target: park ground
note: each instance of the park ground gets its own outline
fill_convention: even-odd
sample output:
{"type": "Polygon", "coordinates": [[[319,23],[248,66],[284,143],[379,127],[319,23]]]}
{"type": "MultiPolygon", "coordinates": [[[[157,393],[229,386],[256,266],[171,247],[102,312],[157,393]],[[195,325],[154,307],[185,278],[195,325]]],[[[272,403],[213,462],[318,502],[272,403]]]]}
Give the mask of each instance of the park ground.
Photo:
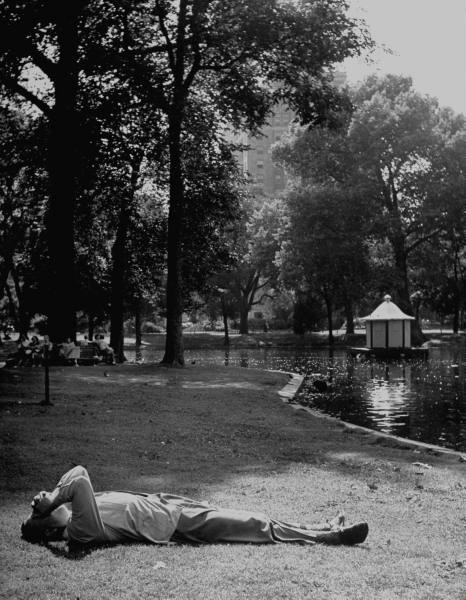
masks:
{"type": "Polygon", "coordinates": [[[466,464],[460,457],[412,447],[351,429],[336,421],[317,417],[284,402],[277,393],[289,382],[287,374],[236,368],[187,366],[183,369],[167,369],[157,365],[51,368],[51,406],[43,406],[43,369],[0,369],[1,500],[0,597],[16,599],[169,599],[182,600],[265,599],[464,600],[466,587],[466,476],[466,464]],[[281,545],[260,546],[246,545],[167,546],[129,545],[104,548],[70,557],[63,542],[47,547],[29,544],[20,538],[20,522],[28,515],[31,498],[40,489],[51,489],[63,472],[77,463],[87,467],[96,489],[119,489],[172,492],[226,506],[264,511],[277,518],[305,522],[322,521],[343,509],[349,521],[368,520],[371,534],[363,545],[352,547],[281,545]]]}

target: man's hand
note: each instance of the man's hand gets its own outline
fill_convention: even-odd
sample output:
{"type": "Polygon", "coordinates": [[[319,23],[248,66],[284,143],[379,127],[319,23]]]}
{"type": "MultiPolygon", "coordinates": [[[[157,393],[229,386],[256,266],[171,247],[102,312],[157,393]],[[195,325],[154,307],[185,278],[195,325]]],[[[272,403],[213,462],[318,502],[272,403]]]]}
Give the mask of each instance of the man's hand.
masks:
{"type": "Polygon", "coordinates": [[[50,512],[50,507],[52,503],[52,497],[51,493],[44,491],[40,491],[33,499],[31,504],[33,511],[33,515],[37,517],[43,517],[47,516],[50,512]]]}

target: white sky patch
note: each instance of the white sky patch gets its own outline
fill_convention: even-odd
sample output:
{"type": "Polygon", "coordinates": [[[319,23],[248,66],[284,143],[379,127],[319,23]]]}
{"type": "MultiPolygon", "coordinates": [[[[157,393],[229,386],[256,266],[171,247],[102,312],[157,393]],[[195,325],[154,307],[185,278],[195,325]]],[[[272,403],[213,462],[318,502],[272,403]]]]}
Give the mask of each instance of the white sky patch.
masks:
{"type": "Polygon", "coordinates": [[[422,93],[437,97],[442,105],[451,106],[455,111],[466,113],[466,0],[349,0],[351,16],[364,18],[377,44],[388,46],[393,52],[392,56],[378,49],[374,54],[374,64],[366,64],[363,58],[347,60],[342,64],[351,84],[363,79],[371,73],[385,74],[390,73],[409,75],[413,78],[415,88],[422,93]]]}

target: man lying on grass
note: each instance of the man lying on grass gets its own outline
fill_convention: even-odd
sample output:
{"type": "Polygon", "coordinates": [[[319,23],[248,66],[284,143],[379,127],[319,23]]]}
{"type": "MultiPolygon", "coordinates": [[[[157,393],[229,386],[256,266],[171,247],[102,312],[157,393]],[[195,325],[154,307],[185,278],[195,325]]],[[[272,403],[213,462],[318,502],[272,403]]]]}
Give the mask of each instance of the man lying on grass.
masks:
{"type": "Polygon", "coordinates": [[[163,493],[151,494],[116,491],[94,493],[87,471],[80,465],[64,474],[53,492],[40,492],[32,501],[33,513],[22,525],[22,538],[33,543],[67,540],[71,547],[75,546],[130,542],[140,542],[162,544],[171,541],[205,543],[266,543],[287,542],[341,544],[351,545],[361,543],[367,538],[368,524],[361,523],[348,527],[344,527],[344,517],[341,513],[334,520],[318,525],[305,525],[274,520],[259,512],[216,508],[204,502],[198,502],[184,497],[163,493]],[[66,507],[65,503],[71,503],[71,511],[66,507]]]}

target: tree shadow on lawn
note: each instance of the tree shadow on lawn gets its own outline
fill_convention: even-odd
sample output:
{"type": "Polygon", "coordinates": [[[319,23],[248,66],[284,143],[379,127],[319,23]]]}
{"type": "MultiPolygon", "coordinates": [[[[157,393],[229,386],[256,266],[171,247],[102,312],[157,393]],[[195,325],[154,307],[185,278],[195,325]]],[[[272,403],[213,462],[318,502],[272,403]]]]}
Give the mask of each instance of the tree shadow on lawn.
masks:
{"type": "MultiPolygon", "coordinates": [[[[155,544],[136,542],[126,542],[111,544],[89,545],[75,544],[71,544],[67,542],[55,542],[51,543],[38,544],[45,548],[56,557],[71,561],[80,561],[90,557],[94,552],[115,548],[122,546],[140,548],[142,547],[153,548],[155,544]]],[[[205,546],[271,546],[267,543],[260,544],[244,542],[224,542],[202,543],[192,541],[184,539],[177,539],[175,538],[167,543],[159,546],[165,548],[199,548],[205,546]]],[[[351,548],[360,552],[366,553],[370,552],[370,546],[356,545],[351,548]]],[[[310,545],[303,542],[298,542],[282,542],[285,544],[304,547],[310,545]]]]}
{"type": "Polygon", "coordinates": [[[277,385],[277,392],[287,381],[276,374],[251,370],[193,369],[179,370],[133,366],[111,371],[107,379],[102,368],[61,369],[55,373],[54,390],[57,400],[56,407],[45,409],[36,402],[11,401],[28,393],[28,382],[36,389],[41,380],[38,370],[25,371],[24,386],[13,381],[6,402],[0,402],[0,408],[18,413],[11,416],[14,429],[4,434],[8,447],[13,451],[17,445],[20,451],[7,456],[10,476],[6,488],[11,491],[24,489],[24,485],[52,486],[56,481],[39,481],[37,469],[48,479],[46,464],[28,462],[21,439],[28,427],[32,427],[42,445],[41,453],[49,448],[53,454],[44,461],[56,471],[64,471],[77,462],[88,467],[97,489],[131,489],[143,491],[167,491],[198,497],[226,485],[234,486],[248,478],[254,482],[264,478],[270,486],[273,476],[296,472],[297,482],[290,481],[290,486],[300,486],[299,479],[312,486],[312,479],[325,481],[330,473],[333,479],[369,483],[375,478],[405,487],[414,485],[413,462],[431,463],[434,467],[444,468],[454,476],[464,476],[465,465],[458,462],[458,458],[436,456],[404,446],[403,442],[384,440],[365,433],[345,429],[344,424],[319,418],[301,410],[294,410],[273,393],[272,385],[277,385]],[[171,381],[162,394],[153,389],[154,381],[171,381]],[[124,387],[130,378],[135,380],[129,399],[124,387]],[[218,390],[228,391],[224,399],[218,390]]]}
{"type": "MultiPolygon", "coordinates": [[[[180,494],[202,498],[213,493],[228,502],[228,494],[219,490],[232,490],[234,496],[253,497],[255,503],[265,498],[267,505],[273,505],[273,500],[267,492],[279,486],[279,495],[286,495],[291,504],[293,495],[301,494],[321,506],[331,506],[331,498],[339,498],[341,504],[352,495],[355,500],[360,493],[372,499],[392,490],[403,496],[413,490],[418,494],[425,488],[434,491],[441,488],[444,493],[447,488],[458,491],[464,480],[465,465],[458,462],[458,457],[431,454],[405,445],[401,442],[380,439],[369,434],[353,433],[348,437],[342,426],[324,427],[317,432],[315,422],[308,436],[283,435],[275,438],[273,432],[264,431],[257,427],[244,427],[235,442],[238,452],[235,456],[228,455],[226,449],[214,444],[211,458],[207,455],[195,465],[178,456],[178,461],[171,456],[170,465],[174,468],[157,474],[158,481],[162,475],[164,486],[180,494]]],[[[134,477],[134,486],[139,489],[152,489],[153,476],[148,472],[134,477]]]]}
{"type": "Polygon", "coordinates": [[[89,556],[97,548],[85,547],[74,547],[64,542],[53,543],[43,544],[44,547],[57,557],[69,560],[78,561],[82,560],[89,556]]]}
{"type": "MultiPolygon", "coordinates": [[[[118,546],[142,546],[153,547],[153,544],[135,543],[130,542],[117,544],[104,544],[94,545],[74,543],[64,542],[54,542],[52,543],[45,543],[41,545],[51,552],[54,556],[73,561],[80,561],[85,559],[97,551],[114,548],[118,546]]],[[[165,546],[176,544],[171,542],[165,546]]],[[[191,544],[195,546],[199,544],[191,544]]]]}

